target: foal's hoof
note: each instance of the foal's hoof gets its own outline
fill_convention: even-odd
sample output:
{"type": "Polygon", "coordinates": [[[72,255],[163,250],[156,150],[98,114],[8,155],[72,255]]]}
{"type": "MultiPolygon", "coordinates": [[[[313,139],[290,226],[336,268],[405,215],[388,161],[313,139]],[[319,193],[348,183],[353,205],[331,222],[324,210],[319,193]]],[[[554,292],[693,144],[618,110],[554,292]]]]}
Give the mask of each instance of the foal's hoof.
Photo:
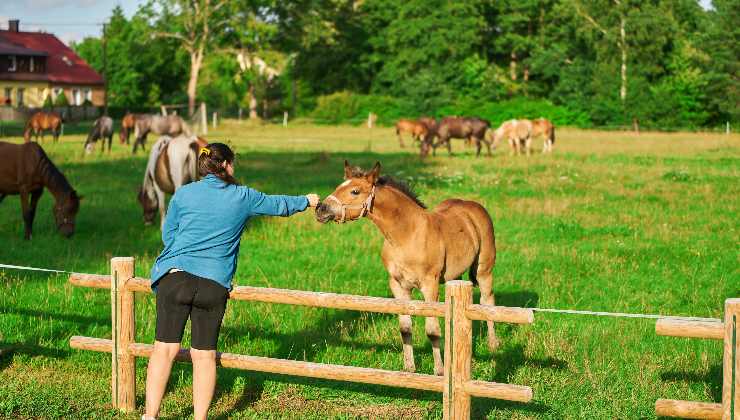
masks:
{"type": "Polygon", "coordinates": [[[438,366],[440,367],[435,367],[435,375],[439,376],[443,376],[444,375],[444,371],[443,366],[438,366]]]}
{"type": "Polygon", "coordinates": [[[412,362],[413,363],[405,363],[404,366],[404,371],[413,373],[416,371],[415,366],[416,365],[412,362]]]}

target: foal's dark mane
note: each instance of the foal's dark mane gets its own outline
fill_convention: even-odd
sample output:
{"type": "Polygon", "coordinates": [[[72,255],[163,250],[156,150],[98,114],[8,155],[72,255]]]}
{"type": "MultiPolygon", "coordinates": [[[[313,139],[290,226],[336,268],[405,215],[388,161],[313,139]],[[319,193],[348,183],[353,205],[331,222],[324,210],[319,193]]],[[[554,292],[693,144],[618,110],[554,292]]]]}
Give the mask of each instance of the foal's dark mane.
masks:
{"type": "MultiPolygon", "coordinates": [[[[419,199],[417,193],[405,182],[392,177],[388,175],[384,175],[378,178],[377,185],[382,186],[388,186],[393,188],[404,194],[422,208],[427,209],[426,205],[419,199]]],[[[353,167],[351,175],[353,177],[363,177],[367,175],[367,172],[358,167],[353,167]]]]}
{"type": "Polygon", "coordinates": [[[43,150],[39,146],[37,149],[37,155],[39,160],[38,167],[40,175],[44,182],[52,193],[62,192],[63,193],[68,193],[73,191],[73,189],[65,177],[51,161],[43,150]]]}

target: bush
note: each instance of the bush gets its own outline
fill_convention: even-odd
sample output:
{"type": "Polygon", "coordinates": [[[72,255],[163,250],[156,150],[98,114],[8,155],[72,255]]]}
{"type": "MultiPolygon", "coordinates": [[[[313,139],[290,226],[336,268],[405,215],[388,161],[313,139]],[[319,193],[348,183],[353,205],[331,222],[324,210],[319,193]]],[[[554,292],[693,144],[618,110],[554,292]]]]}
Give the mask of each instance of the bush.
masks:
{"type": "Polygon", "coordinates": [[[591,127],[591,121],[588,115],[582,112],[573,111],[545,100],[536,100],[524,98],[498,102],[487,102],[469,99],[459,100],[436,108],[428,113],[422,110],[409,100],[377,95],[364,95],[344,91],[317,97],[317,104],[311,115],[318,123],[331,124],[347,123],[360,124],[366,120],[369,112],[375,113],[378,117],[377,123],[381,125],[393,125],[399,118],[417,118],[425,114],[440,117],[451,115],[468,116],[477,116],[488,120],[495,126],[506,120],[517,118],[533,119],[542,117],[550,119],[555,125],[565,125],[583,127],[591,127]]]}
{"type": "Polygon", "coordinates": [[[59,107],[64,107],[69,106],[69,103],[65,93],[63,91],[55,98],[54,102],[54,106],[59,107]]]}
{"type": "Polygon", "coordinates": [[[52,95],[50,94],[48,94],[45,99],[43,103],[43,108],[45,108],[49,109],[53,107],[52,95]]]}

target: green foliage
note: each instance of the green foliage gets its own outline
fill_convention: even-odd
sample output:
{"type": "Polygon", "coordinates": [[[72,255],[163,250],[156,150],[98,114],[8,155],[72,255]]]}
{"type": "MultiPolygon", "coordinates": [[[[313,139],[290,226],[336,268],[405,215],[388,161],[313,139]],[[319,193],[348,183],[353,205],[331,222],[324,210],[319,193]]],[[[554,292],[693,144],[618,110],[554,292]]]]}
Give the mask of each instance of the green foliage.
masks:
{"type": "Polygon", "coordinates": [[[45,98],[43,104],[43,108],[49,109],[53,107],[53,104],[52,95],[50,92],[45,98]]]}
{"type": "MultiPolygon", "coordinates": [[[[322,115],[328,122],[359,118],[367,109],[352,101],[362,99],[390,105],[378,114],[383,122],[401,115],[411,116],[481,109],[468,104],[492,104],[487,112],[494,117],[514,114],[494,110],[496,102],[529,103],[545,106],[541,112],[576,125],[625,126],[636,120],[644,127],[671,128],[693,128],[730,122],[740,124],[740,46],[740,7],[735,0],[716,0],[711,10],[705,10],[694,0],[644,2],[601,0],[586,1],[546,0],[455,1],[431,0],[367,0],[362,2],[291,0],[276,2],[228,2],[217,13],[221,24],[209,43],[197,95],[217,109],[247,108],[249,87],[253,86],[260,109],[266,105],[271,113],[287,110],[299,115],[322,115]],[[270,82],[254,68],[242,69],[235,63],[236,51],[261,58],[281,73],[270,82]],[[339,109],[344,100],[350,108],[339,109]],[[556,112],[544,104],[560,107],[556,112]],[[623,87],[622,64],[625,68],[623,87]]],[[[187,21],[189,9],[175,6],[180,0],[159,0],[142,5],[130,20],[124,16],[121,8],[114,8],[106,33],[110,105],[132,108],[184,102],[191,57],[179,40],[152,36],[156,31],[179,32],[187,21]]],[[[89,37],[74,47],[96,70],[103,71],[102,39],[89,37]]]]}
{"type": "Polygon", "coordinates": [[[59,107],[64,107],[69,106],[69,102],[67,97],[65,93],[63,91],[58,94],[54,100],[54,106],[59,107]]]}
{"type": "Polygon", "coordinates": [[[542,117],[550,119],[555,125],[564,126],[590,127],[591,123],[588,115],[582,112],[570,110],[562,106],[555,105],[549,101],[523,98],[493,102],[474,99],[464,99],[436,108],[425,114],[419,112],[415,103],[401,99],[378,95],[363,95],[345,91],[318,97],[316,107],[311,116],[321,123],[337,124],[342,123],[360,123],[366,120],[369,111],[378,115],[378,125],[393,125],[399,118],[415,118],[425,115],[440,117],[452,115],[469,116],[476,116],[487,119],[495,126],[506,120],[517,118],[526,118],[533,119],[542,117]]]}

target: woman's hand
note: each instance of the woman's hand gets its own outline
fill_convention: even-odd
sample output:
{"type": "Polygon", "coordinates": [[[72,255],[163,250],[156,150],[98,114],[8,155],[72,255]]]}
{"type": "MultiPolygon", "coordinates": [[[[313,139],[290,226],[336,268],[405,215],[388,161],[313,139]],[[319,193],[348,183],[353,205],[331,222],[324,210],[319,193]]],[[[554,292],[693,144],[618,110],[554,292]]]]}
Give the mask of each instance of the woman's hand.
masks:
{"type": "Polygon", "coordinates": [[[312,193],[306,195],[307,200],[308,199],[310,208],[311,207],[317,207],[320,201],[320,197],[316,194],[312,193]]]}

